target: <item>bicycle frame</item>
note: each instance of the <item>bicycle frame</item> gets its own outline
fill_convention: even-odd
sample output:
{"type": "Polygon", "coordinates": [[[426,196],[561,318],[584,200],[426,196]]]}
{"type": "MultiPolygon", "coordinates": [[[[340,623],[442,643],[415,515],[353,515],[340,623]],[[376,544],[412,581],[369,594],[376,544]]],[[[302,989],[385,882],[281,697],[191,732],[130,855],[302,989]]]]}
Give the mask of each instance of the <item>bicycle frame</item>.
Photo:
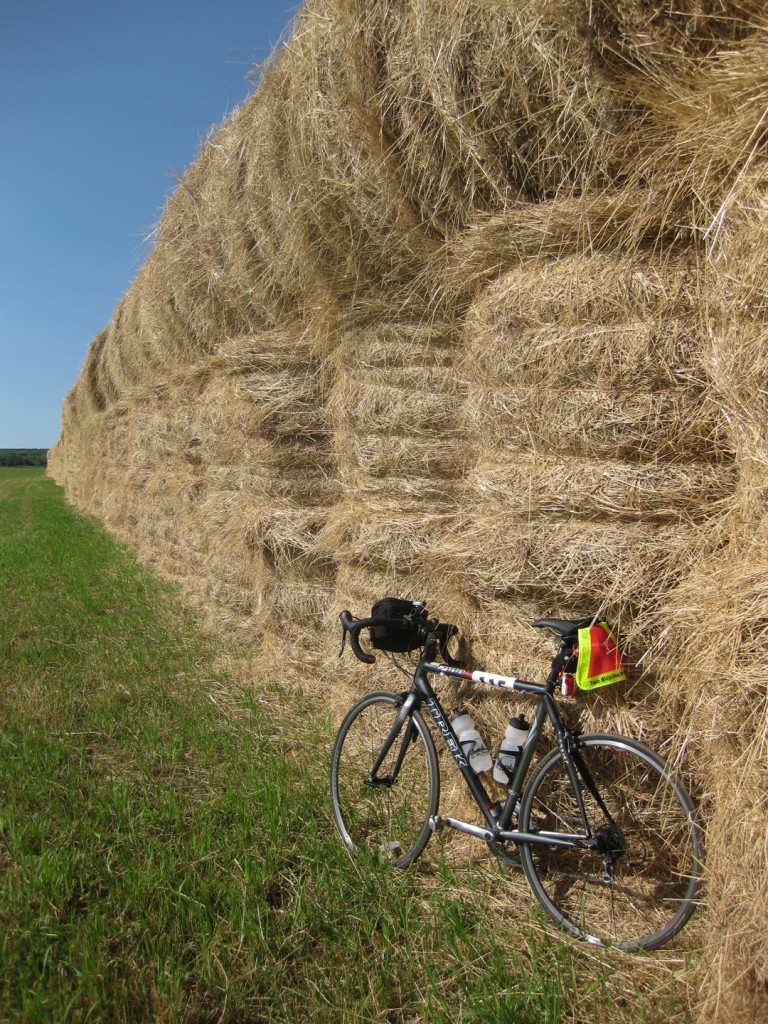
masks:
{"type": "MultiPolygon", "coordinates": [[[[390,784],[390,779],[377,779],[376,774],[399,734],[402,727],[415,709],[426,707],[487,824],[486,828],[451,818],[436,818],[431,824],[435,831],[447,826],[487,841],[510,841],[568,847],[593,845],[594,841],[587,817],[576,770],[576,758],[580,763],[578,767],[588,787],[597,796],[585,766],[577,754],[573,755],[570,749],[570,736],[552,696],[562,663],[562,648],[554,660],[546,684],[539,684],[492,673],[466,670],[431,661],[436,652],[436,643],[431,641],[426,644],[414,675],[411,690],[403,696],[403,703],[380,754],[373,766],[368,781],[371,786],[390,784]],[[539,700],[531,729],[515,768],[506,799],[501,808],[489,796],[480,778],[473,770],[462,752],[456,735],[428,678],[431,674],[456,678],[537,696],[539,700]],[[522,792],[525,779],[536,749],[545,717],[551,722],[576,799],[584,829],[581,835],[549,832],[529,833],[508,829],[522,792]]],[[[394,771],[396,776],[411,737],[410,728],[402,740],[394,771]]]]}

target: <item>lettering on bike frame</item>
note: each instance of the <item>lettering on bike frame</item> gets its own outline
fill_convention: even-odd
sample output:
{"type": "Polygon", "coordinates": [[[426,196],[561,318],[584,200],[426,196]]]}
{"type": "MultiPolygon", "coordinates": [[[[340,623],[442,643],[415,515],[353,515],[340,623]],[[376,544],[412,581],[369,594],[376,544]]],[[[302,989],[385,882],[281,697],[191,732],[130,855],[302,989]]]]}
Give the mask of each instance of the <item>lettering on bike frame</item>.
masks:
{"type": "MultiPolygon", "coordinates": [[[[521,681],[516,678],[478,670],[472,671],[428,662],[423,665],[426,672],[463,679],[511,690],[520,689],[519,685],[521,681]]],[[[537,693],[543,688],[534,684],[537,693]]]]}
{"type": "Polygon", "coordinates": [[[516,684],[520,681],[513,677],[507,677],[502,675],[481,671],[475,671],[469,674],[472,681],[511,690],[517,689],[516,684]]]}
{"type": "Polygon", "coordinates": [[[440,707],[435,697],[429,697],[425,703],[431,715],[442,735],[454,759],[460,767],[469,768],[468,763],[462,752],[460,747],[449,725],[441,711],[440,707]]]}

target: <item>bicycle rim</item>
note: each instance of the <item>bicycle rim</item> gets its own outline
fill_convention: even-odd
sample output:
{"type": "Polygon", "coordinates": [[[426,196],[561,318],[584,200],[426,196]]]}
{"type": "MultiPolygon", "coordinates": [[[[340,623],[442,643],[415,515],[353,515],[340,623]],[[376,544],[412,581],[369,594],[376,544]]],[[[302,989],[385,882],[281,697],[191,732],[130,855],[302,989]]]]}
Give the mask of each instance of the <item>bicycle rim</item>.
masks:
{"type": "Polygon", "coordinates": [[[433,740],[421,716],[415,710],[404,724],[377,773],[377,779],[387,781],[377,785],[370,785],[370,773],[396,719],[401,699],[393,693],[375,693],[364,698],[351,709],[341,726],[334,745],[331,766],[331,804],[335,824],[345,844],[351,849],[359,849],[404,869],[420,855],[431,835],[429,818],[437,813],[439,796],[439,769],[433,740]],[[402,753],[399,769],[395,765],[402,753]]]}
{"type": "MultiPolygon", "coordinates": [[[[576,745],[607,811],[608,816],[582,781],[582,794],[591,830],[601,849],[559,848],[536,844],[522,845],[522,862],[532,890],[548,914],[569,933],[595,945],[614,945],[625,950],[654,949],[670,940],[691,917],[701,886],[703,843],[692,800],[657,755],[640,743],[620,737],[600,735],[580,737],[576,745]]],[[[525,793],[521,808],[521,830],[583,834],[583,823],[559,749],[550,753],[537,769],[525,793]]]]}

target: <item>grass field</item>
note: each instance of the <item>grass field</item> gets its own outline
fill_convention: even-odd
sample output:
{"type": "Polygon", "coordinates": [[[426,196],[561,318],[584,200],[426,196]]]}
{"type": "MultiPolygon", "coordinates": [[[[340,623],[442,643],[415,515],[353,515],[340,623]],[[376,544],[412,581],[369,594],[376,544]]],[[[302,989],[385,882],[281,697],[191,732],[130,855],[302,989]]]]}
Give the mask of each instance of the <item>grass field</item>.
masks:
{"type": "MultiPolygon", "coordinates": [[[[658,962],[651,970],[625,956],[617,963],[565,941],[528,918],[530,911],[494,918],[481,874],[468,886],[447,868],[426,880],[417,873],[373,872],[347,855],[333,833],[325,795],[330,729],[317,710],[301,713],[278,686],[262,680],[249,689],[227,676],[220,643],[207,636],[169,590],[107,537],[98,525],[66,506],[61,489],[35,469],[2,469],[0,481],[0,1022],[212,1022],[499,1022],[533,1024],[561,1021],[686,1020],[686,992],[658,962]]],[[[486,884],[499,887],[499,868],[486,884]]]]}

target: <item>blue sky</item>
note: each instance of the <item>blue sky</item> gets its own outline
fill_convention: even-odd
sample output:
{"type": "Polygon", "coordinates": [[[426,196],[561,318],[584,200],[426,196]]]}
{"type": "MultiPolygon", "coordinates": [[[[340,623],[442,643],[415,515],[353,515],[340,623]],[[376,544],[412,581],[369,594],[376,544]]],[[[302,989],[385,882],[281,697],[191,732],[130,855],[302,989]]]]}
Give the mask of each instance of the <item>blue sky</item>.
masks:
{"type": "Polygon", "coordinates": [[[147,252],[147,240],[178,175],[193,161],[202,140],[256,85],[247,73],[266,59],[280,40],[300,4],[277,0],[0,0],[0,447],[52,447],[60,433],[60,412],[65,397],[79,375],[89,342],[108,321],[121,295],[128,289],[147,252]]]}

